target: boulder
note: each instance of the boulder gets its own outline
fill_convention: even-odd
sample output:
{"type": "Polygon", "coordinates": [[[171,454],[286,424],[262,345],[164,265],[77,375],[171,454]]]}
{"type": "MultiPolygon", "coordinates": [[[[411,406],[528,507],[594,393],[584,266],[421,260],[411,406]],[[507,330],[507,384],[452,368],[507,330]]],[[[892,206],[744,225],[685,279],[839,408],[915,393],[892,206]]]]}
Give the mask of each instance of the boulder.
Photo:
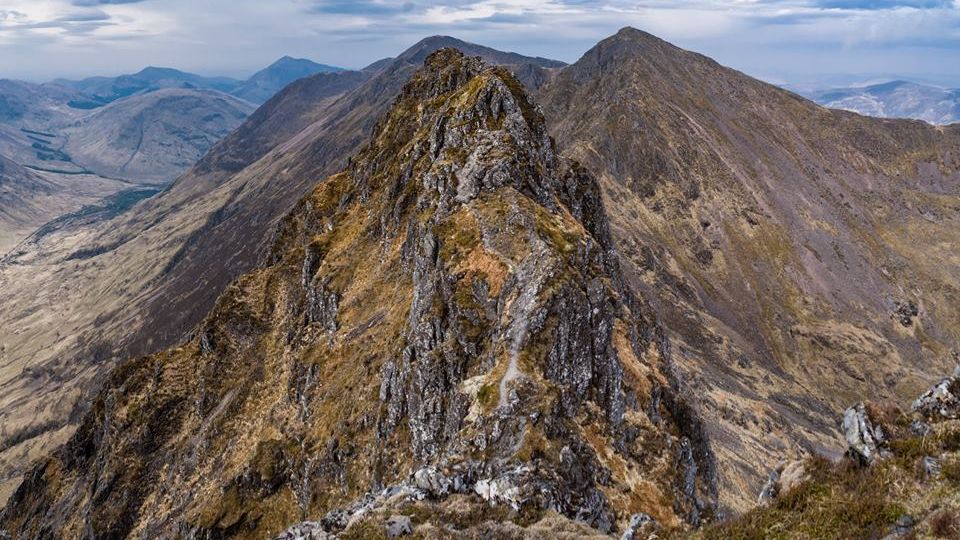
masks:
{"type": "Polygon", "coordinates": [[[450,490],[451,482],[444,474],[434,467],[425,467],[416,471],[413,476],[413,482],[415,486],[423,491],[433,498],[440,498],[448,494],[450,490]]]}
{"type": "Polygon", "coordinates": [[[393,515],[386,521],[385,528],[387,537],[392,540],[411,534],[412,534],[413,530],[411,519],[407,516],[393,515]]]}
{"type": "Polygon", "coordinates": [[[861,402],[847,409],[844,414],[842,424],[843,431],[848,447],[847,454],[863,465],[869,465],[874,463],[881,457],[887,438],[882,428],[874,423],[867,412],[865,404],[861,402]]]}
{"type": "Polygon", "coordinates": [[[929,419],[955,419],[960,417],[960,366],[954,372],[953,376],[942,380],[914,401],[911,409],[929,419]]]}

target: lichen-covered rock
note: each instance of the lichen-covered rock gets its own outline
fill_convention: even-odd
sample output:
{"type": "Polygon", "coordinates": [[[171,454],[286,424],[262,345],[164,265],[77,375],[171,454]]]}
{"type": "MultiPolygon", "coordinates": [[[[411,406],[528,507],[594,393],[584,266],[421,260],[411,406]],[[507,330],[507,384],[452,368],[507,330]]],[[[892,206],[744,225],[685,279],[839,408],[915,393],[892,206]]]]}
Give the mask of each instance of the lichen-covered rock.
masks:
{"type": "Polygon", "coordinates": [[[336,540],[336,536],[328,533],[324,530],[321,524],[317,522],[304,522],[292,526],[274,538],[274,540],[336,540]]]}
{"type": "Polygon", "coordinates": [[[413,533],[413,526],[410,518],[406,516],[395,516],[397,515],[389,517],[384,526],[387,537],[391,540],[393,540],[413,533]]]}
{"type": "Polygon", "coordinates": [[[864,465],[872,464],[882,456],[884,446],[887,442],[887,437],[881,426],[875,424],[871,419],[863,401],[845,411],[842,423],[842,427],[845,439],[848,445],[848,455],[864,465]]]}
{"type": "Polygon", "coordinates": [[[413,482],[415,486],[433,497],[438,498],[442,497],[450,492],[452,482],[434,467],[425,467],[415,472],[413,476],[413,482]]]}
{"type": "Polygon", "coordinates": [[[955,419],[960,417],[960,367],[958,367],[951,377],[943,379],[915,400],[912,405],[912,410],[929,419],[955,419]]]}

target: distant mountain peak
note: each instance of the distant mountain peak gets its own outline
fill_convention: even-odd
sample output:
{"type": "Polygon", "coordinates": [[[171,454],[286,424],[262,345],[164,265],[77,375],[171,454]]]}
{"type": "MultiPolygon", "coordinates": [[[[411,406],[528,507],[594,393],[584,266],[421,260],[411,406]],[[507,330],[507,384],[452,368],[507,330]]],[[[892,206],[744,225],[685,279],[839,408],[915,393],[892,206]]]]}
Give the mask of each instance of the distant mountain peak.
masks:
{"type": "Polygon", "coordinates": [[[264,103],[281,89],[296,80],[320,73],[331,73],[345,71],[341,68],[317,63],[312,60],[285,55],[267,67],[257,72],[246,81],[233,90],[232,94],[253,103],[264,103]]]}
{"type": "Polygon", "coordinates": [[[155,66],[148,66],[134,75],[138,76],[159,75],[163,76],[176,75],[183,75],[187,73],[174,68],[155,66]]]}
{"type": "Polygon", "coordinates": [[[265,69],[275,68],[293,65],[304,65],[315,66],[319,68],[329,68],[329,70],[341,70],[341,68],[318,63],[306,58],[301,58],[285,55],[277,60],[265,69]]]}
{"type": "Polygon", "coordinates": [[[665,43],[667,42],[650,33],[631,26],[625,26],[618,31],[613,37],[614,38],[647,39],[665,43]]]}

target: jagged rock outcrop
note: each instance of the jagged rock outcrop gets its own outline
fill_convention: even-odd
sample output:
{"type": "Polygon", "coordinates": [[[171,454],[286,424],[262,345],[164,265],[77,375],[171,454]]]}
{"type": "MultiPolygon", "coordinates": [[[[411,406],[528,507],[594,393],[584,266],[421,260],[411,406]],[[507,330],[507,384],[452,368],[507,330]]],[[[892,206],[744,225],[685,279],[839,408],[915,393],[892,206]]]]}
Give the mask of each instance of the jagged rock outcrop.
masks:
{"type": "Polygon", "coordinates": [[[927,418],[950,419],[956,419],[960,414],[960,367],[958,367],[950,377],[943,379],[915,400],[912,404],[912,410],[927,418]]]}
{"type": "Polygon", "coordinates": [[[845,411],[842,422],[842,427],[845,439],[848,445],[848,455],[864,464],[872,464],[883,455],[883,449],[888,439],[881,425],[875,425],[868,412],[865,404],[861,402],[845,411]]]}
{"type": "MultiPolygon", "coordinates": [[[[0,378],[0,423],[8,432],[0,431],[0,505],[8,499],[35,457],[47,454],[70,437],[106,374],[122,360],[155,353],[181,343],[212,309],[218,297],[234,279],[256,267],[269,246],[270,233],[297,202],[328,176],[340,171],[368,139],[377,120],[387,113],[398,94],[429,53],[449,45],[496,64],[558,66],[556,62],[510,54],[448,38],[426,38],[396,58],[379,62],[360,72],[320,74],[295,82],[268,101],[169,188],[112,219],[74,220],[14,251],[0,266],[0,340],[7,347],[4,356],[7,377],[0,378]]],[[[50,219],[44,219],[24,231],[8,229],[16,242],[50,219]]],[[[74,189],[67,189],[72,210],[86,203],[74,189]]],[[[77,184],[75,176],[63,176],[69,185],[77,184]]],[[[117,181],[114,190],[129,187],[117,181]]],[[[0,125],[0,154],[4,135],[0,125]]]]}
{"type": "Polygon", "coordinates": [[[127,363],[113,372],[72,440],[31,472],[0,517],[0,526],[16,539],[58,537],[167,537],[218,538],[311,537],[314,521],[327,533],[363,527],[362,515],[426,501],[438,516],[450,500],[485,508],[474,517],[529,524],[554,512],[603,532],[624,531],[642,512],[668,528],[707,518],[713,505],[712,465],[701,450],[699,423],[671,384],[668,347],[647,305],[624,288],[597,183],[581,166],[558,158],[540,112],[511,73],[448,49],[429,56],[345,172],[331,177],[303,199],[281,224],[263,266],[233,283],[191,338],[180,347],[127,363]]]}

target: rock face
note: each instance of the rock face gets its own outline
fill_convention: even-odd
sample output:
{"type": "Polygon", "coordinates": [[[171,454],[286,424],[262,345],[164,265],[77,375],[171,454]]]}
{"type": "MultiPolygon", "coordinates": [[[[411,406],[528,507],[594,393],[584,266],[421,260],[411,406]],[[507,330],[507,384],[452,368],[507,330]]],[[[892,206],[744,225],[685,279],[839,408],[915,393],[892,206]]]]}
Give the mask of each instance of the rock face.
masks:
{"type": "Polygon", "coordinates": [[[319,520],[325,532],[349,531],[359,509],[376,507],[379,497],[429,498],[441,506],[454,495],[501,509],[506,519],[533,518],[550,510],[605,532],[623,531],[640,512],[670,527],[701,519],[713,504],[712,464],[700,445],[700,424],[671,385],[669,350],[647,305],[624,287],[597,182],[580,166],[557,157],[540,112],[511,73],[449,49],[429,56],[346,170],[325,180],[282,221],[263,266],[234,282],[183,346],[130,362],[113,373],[72,440],[33,470],[5,509],[0,525],[15,538],[125,536],[222,538],[311,537],[316,528],[287,529],[296,521],[319,520]]]}
{"type": "MultiPolygon", "coordinates": [[[[190,171],[156,196],[113,219],[55,231],[0,262],[0,342],[6,346],[0,389],[0,433],[0,501],[4,501],[33,460],[68,439],[106,373],[121,360],[153,353],[179,343],[204,318],[229,283],[258,264],[278,223],[317,183],[346,167],[349,158],[367,141],[378,118],[386,114],[398,94],[429,53],[442,44],[451,44],[490,61],[558,65],[473,45],[448,38],[428,38],[392,60],[359,72],[322,73],[294,82],[252,114],[247,121],[211,149],[190,171]]],[[[92,113],[106,114],[104,107],[92,113]]]]}

